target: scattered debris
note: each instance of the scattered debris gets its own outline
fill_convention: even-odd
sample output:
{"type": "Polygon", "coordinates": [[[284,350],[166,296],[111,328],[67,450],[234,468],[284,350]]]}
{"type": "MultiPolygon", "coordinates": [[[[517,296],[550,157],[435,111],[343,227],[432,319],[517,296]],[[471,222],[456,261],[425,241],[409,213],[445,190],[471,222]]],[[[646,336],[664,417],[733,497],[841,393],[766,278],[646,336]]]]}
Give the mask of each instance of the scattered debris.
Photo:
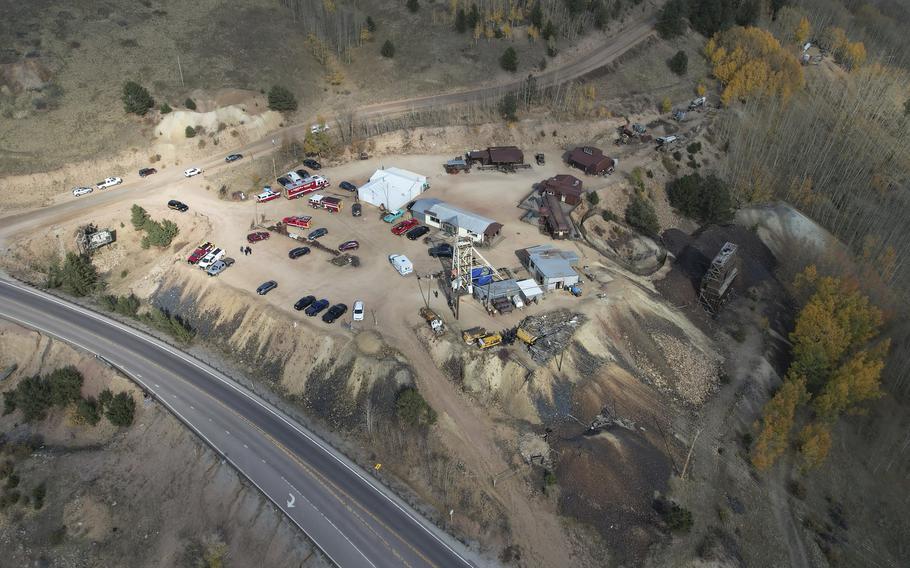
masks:
{"type": "Polygon", "coordinates": [[[544,364],[565,349],[569,344],[573,335],[584,321],[584,316],[565,310],[556,311],[524,318],[519,324],[517,337],[527,344],[532,359],[539,364],[544,364]]]}

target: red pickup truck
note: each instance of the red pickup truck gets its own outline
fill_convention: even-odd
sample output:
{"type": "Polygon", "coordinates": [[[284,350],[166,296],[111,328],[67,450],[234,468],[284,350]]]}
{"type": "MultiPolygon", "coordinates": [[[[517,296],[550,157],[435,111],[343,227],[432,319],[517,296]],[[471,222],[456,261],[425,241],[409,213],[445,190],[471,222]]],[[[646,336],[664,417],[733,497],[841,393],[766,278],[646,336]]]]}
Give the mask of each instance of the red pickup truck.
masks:
{"type": "Polygon", "coordinates": [[[205,242],[198,246],[191,255],[187,258],[187,262],[192,265],[196,264],[207,254],[215,247],[211,242],[205,242]]]}
{"type": "Polygon", "coordinates": [[[418,226],[420,222],[416,219],[412,218],[401,222],[392,227],[391,232],[394,234],[399,236],[418,226]]]}

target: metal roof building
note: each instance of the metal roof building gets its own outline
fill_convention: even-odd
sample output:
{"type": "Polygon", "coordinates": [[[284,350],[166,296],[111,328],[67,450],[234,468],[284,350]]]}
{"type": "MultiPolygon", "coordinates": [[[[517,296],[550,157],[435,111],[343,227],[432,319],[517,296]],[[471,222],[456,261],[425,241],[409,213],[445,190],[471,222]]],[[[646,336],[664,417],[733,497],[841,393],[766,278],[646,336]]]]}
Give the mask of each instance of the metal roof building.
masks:
{"type": "Polygon", "coordinates": [[[457,229],[460,236],[469,236],[476,242],[486,242],[498,235],[502,228],[501,224],[482,216],[449,204],[435,198],[426,198],[416,200],[410,209],[413,217],[430,226],[438,227],[453,235],[457,229]]]}
{"type": "Polygon", "coordinates": [[[409,202],[416,198],[429,187],[426,177],[397,167],[389,167],[384,169],[377,170],[366,184],[358,188],[358,196],[360,200],[378,207],[382,206],[391,211],[402,208],[409,202]]]}
{"type": "Polygon", "coordinates": [[[572,267],[579,262],[579,256],[574,252],[557,249],[549,245],[539,245],[526,249],[527,255],[528,269],[547,291],[567,287],[577,283],[579,279],[578,273],[572,267]]]}

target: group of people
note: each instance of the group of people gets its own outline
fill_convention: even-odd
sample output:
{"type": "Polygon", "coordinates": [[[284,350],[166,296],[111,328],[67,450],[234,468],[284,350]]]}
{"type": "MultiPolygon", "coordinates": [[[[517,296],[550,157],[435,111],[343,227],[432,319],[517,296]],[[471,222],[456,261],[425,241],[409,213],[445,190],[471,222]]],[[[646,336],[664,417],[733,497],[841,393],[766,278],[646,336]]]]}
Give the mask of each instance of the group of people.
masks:
{"type": "Polygon", "coordinates": [[[251,247],[247,246],[243,246],[241,247],[241,251],[244,255],[248,255],[252,254],[252,250],[251,247]]]}

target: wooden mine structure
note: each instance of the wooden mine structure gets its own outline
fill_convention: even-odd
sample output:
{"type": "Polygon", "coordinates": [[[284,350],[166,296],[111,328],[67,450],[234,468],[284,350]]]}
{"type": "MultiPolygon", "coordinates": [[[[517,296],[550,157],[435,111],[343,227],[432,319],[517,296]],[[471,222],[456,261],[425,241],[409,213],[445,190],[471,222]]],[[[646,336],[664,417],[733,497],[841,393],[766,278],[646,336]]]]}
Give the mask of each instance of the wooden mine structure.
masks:
{"type": "Polygon", "coordinates": [[[712,261],[710,266],[702,279],[699,294],[699,301],[707,312],[712,315],[716,315],[728,298],[731,286],[739,271],[737,264],[737,255],[738,247],[735,243],[726,242],[712,261]]]}

